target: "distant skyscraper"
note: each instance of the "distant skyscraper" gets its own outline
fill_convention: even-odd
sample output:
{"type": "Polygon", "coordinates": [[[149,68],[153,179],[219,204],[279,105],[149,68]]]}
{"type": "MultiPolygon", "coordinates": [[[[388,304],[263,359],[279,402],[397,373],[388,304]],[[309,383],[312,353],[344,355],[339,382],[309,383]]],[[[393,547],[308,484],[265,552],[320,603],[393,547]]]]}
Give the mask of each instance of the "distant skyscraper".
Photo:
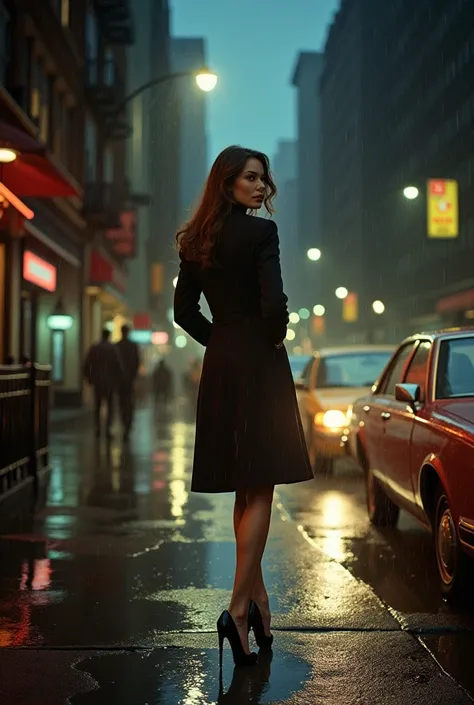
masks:
{"type": "MultiPolygon", "coordinates": [[[[131,263],[130,270],[132,307],[137,311],[150,311],[155,326],[164,327],[167,321],[166,313],[171,303],[173,293],[172,280],[175,267],[172,247],[174,235],[178,222],[178,181],[177,90],[176,81],[169,80],[149,89],[134,100],[129,107],[133,129],[129,157],[131,185],[134,192],[148,193],[151,198],[151,206],[142,208],[139,214],[139,238],[137,258],[131,263]]],[[[133,91],[146,82],[172,73],[169,7],[168,0],[142,0],[133,5],[136,34],[136,42],[131,52],[128,76],[128,92],[133,91]]]]}
{"type": "Polygon", "coordinates": [[[277,146],[277,151],[273,158],[271,165],[277,188],[277,196],[275,200],[276,212],[274,218],[279,230],[282,270],[286,293],[289,297],[291,307],[293,300],[297,298],[299,273],[291,264],[298,251],[297,234],[297,191],[296,187],[297,167],[297,142],[288,140],[280,140],[277,146]]]}
{"type": "Polygon", "coordinates": [[[300,268],[300,278],[299,305],[310,307],[315,297],[319,297],[318,277],[313,264],[310,268],[306,255],[307,250],[312,247],[320,247],[321,241],[321,126],[319,88],[323,67],[323,54],[314,52],[301,52],[298,58],[292,82],[297,89],[297,116],[298,138],[297,173],[297,241],[298,251],[295,255],[300,268]]]}
{"type": "MultiPolygon", "coordinates": [[[[196,86],[194,75],[176,80],[178,110],[177,115],[178,123],[177,127],[179,147],[178,168],[178,214],[180,222],[188,220],[193,207],[201,194],[207,173],[208,164],[206,122],[206,94],[196,86]]],[[[206,64],[205,47],[205,41],[201,38],[171,38],[171,63],[173,72],[198,71],[206,64]]]]}

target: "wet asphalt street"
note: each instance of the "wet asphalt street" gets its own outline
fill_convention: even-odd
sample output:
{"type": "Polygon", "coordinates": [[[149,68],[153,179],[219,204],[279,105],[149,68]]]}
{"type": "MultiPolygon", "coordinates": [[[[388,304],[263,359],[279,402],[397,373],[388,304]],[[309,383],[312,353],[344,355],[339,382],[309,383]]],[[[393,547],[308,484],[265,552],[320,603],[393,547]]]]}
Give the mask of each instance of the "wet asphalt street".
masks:
{"type": "Polygon", "coordinates": [[[52,473],[47,507],[11,533],[0,538],[0,705],[186,705],[282,703],[341,705],[392,704],[461,705],[474,702],[474,615],[451,608],[440,600],[430,536],[403,514],[398,531],[373,530],[366,519],[361,478],[350,466],[340,466],[335,477],[278,489],[264,569],[271,596],[275,642],[273,657],[261,653],[258,666],[234,671],[229,650],[225,652],[223,678],[219,680],[216,619],[229,602],[234,562],[231,495],[191,495],[189,489],[194,428],[191,420],[178,410],[154,412],[139,408],[132,440],[127,449],[118,441],[96,443],[88,421],[71,419],[57,427],[52,438],[52,473]]]}

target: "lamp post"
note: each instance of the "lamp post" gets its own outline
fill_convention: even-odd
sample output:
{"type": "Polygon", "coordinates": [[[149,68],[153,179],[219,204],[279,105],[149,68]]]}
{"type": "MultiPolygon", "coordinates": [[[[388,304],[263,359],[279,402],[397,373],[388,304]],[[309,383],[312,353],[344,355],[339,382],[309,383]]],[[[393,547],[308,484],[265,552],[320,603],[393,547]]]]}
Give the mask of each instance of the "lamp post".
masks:
{"type": "Polygon", "coordinates": [[[47,321],[48,328],[51,330],[52,366],[52,381],[56,383],[62,383],[64,379],[65,355],[65,331],[69,330],[73,324],[73,320],[72,316],[66,313],[61,300],[59,300],[53,312],[48,316],[47,321]]]}
{"type": "Polygon", "coordinates": [[[198,87],[205,92],[210,92],[215,88],[218,78],[216,74],[210,71],[207,67],[203,67],[200,71],[181,71],[162,75],[151,80],[140,86],[125,97],[117,109],[117,114],[121,113],[126,106],[137,97],[149,89],[156,86],[167,82],[186,77],[194,76],[198,87]]]}

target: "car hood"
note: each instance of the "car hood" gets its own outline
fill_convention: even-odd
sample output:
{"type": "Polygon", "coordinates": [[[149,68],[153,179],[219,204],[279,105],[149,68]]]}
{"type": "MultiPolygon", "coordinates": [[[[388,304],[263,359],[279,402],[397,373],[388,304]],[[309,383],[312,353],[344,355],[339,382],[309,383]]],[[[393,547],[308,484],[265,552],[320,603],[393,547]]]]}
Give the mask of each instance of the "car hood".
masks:
{"type": "Polygon", "coordinates": [[[372,387],[352,387],[348,388],[336,388],[316,389],[314,393],[319,403],[324,410],[334,409],[335,410],[347,411],[348,406],[353,403],[359,398],[368,395],[372,387]]]}
{"type": "Polygon", "coordinates": [[[435,402],[434,412],[439,416],[444,418],[449,421],[460,422],[466,423],[474,427],[474,398],[465,398],[461,399],[455,399],[439,400],[435,402]]]}

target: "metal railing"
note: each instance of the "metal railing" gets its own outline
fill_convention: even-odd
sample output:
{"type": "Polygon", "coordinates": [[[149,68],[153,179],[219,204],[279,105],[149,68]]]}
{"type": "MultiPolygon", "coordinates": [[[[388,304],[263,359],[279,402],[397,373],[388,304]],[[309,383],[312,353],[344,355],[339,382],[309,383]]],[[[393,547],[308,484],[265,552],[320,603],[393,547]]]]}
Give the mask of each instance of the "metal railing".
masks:
{"type": "Polygon", "coordinates": [[[36,487],[39,476],[49,469],[49,414],[50,366],[34,364],[30,367],[18,366],[0,366],[0,501],[23,486],[33,482],[36,487]]]}

